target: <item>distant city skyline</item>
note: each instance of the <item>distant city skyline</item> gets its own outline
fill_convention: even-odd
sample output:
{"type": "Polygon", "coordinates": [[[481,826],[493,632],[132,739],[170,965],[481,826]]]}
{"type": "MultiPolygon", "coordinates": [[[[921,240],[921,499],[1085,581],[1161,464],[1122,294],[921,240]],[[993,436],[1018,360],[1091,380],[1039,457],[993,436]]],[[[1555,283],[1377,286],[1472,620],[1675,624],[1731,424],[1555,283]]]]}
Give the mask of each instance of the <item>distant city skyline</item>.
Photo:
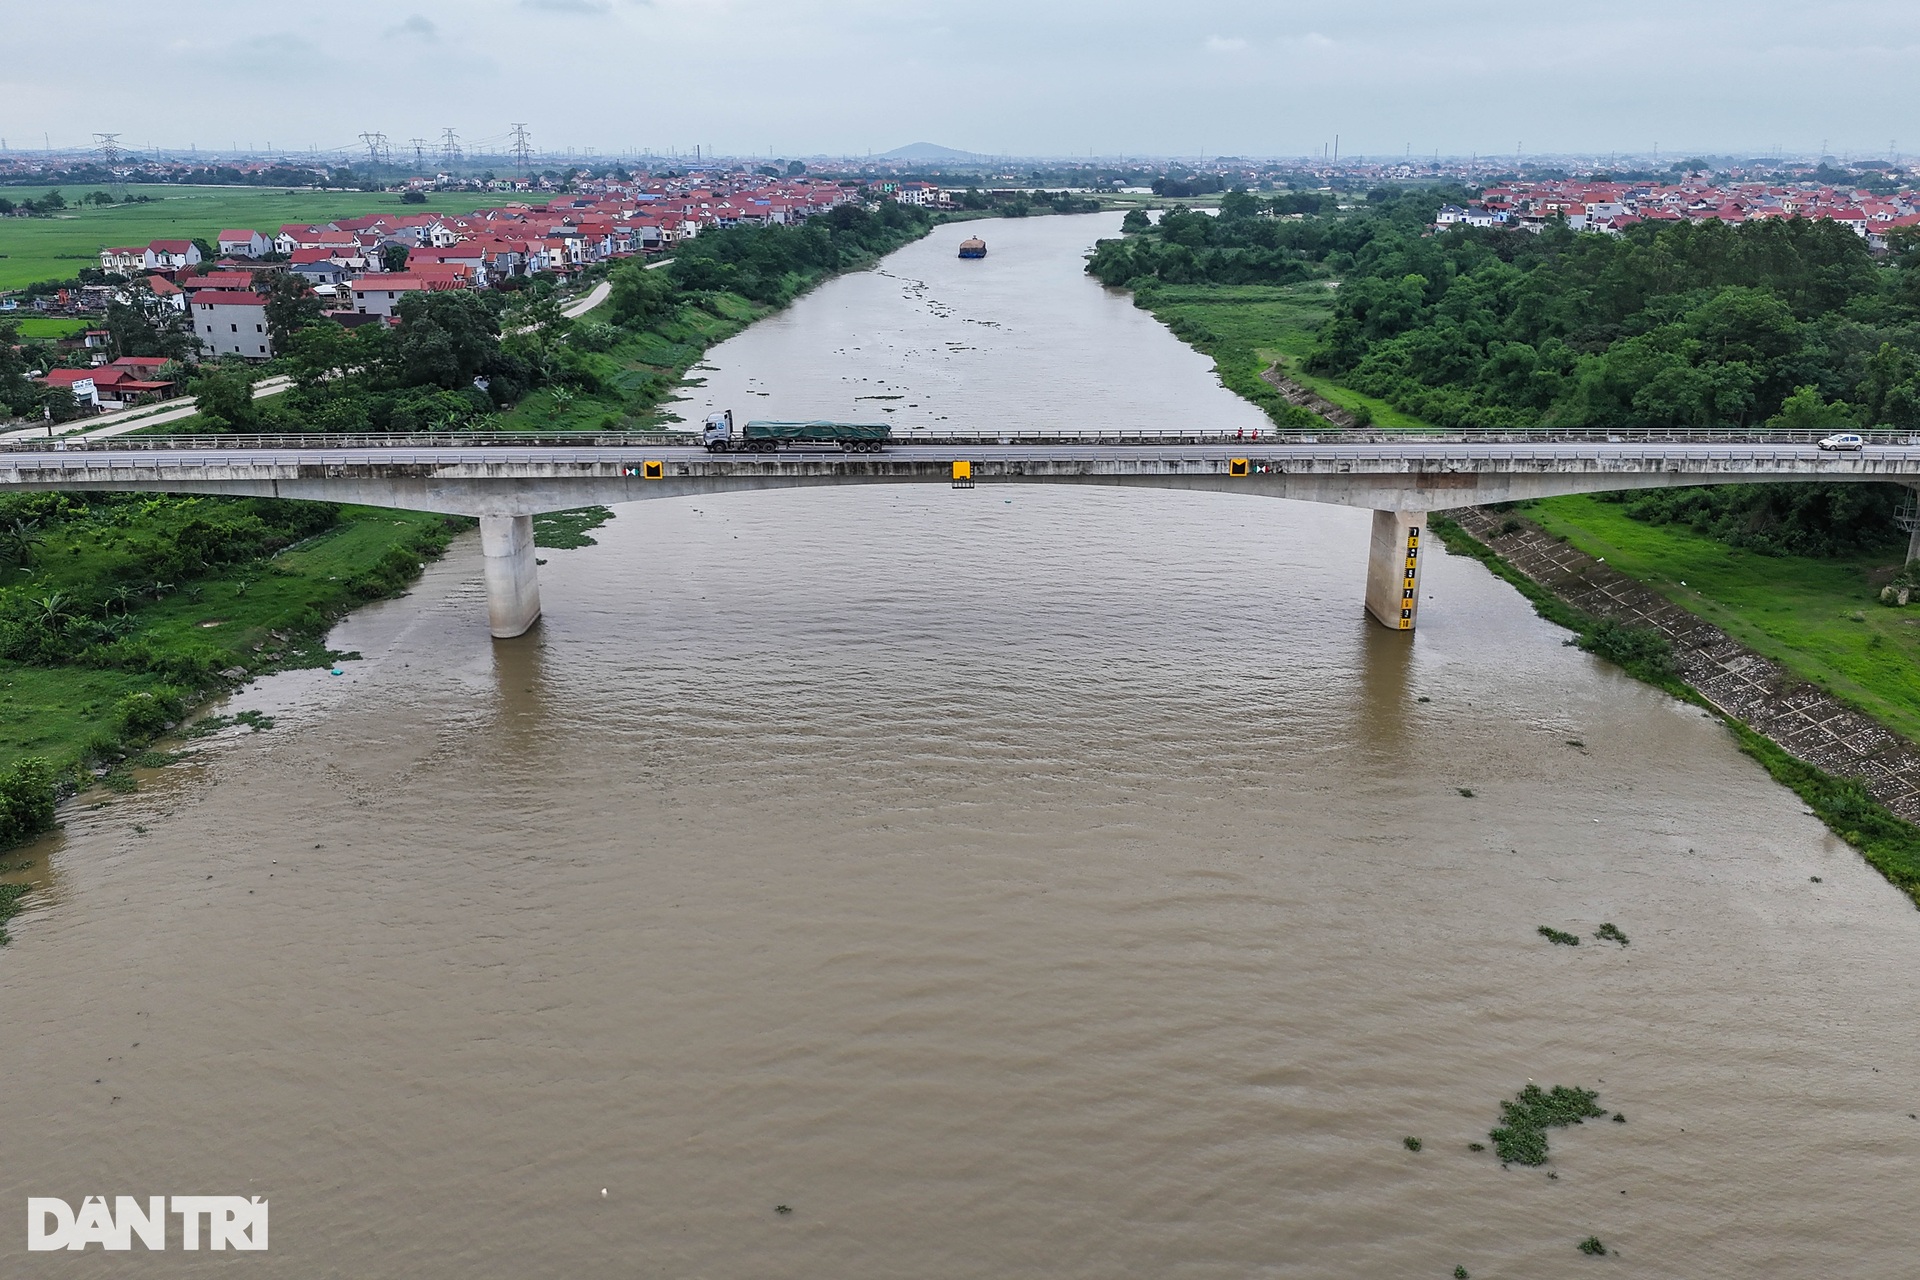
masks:
{"type": "Polygon", "coordinates": [[[1888,0],[1844,0],[1815,7],[1778,0],[1619,0],[1602,10],[1531,10],[1473,0],[1442,6],[1395,0],[1305,3],[1205,0],[1174,9],[1144,0],[1017,2],[1002,0],[333,0],[301,6],[264,6],[232,0],[98,0],[86,5],[0,0],[11,55],[0,68],[0,135],[10,150],[88,150],[96,133],[116,133],[126,149],[349,152],[365,133],[384,133],[393,150],[438,150],[449,128],[467,150],[507,151],[513,124],[526,122],[536,152],[625,154],[636,150],[769,157],[878,154],[919,140],[993,157],[1304,157],[1338,146],[1343,157],[1683,155],[1885,157],[1920,149],[1920,126],[1907,85],[1920,43],[1920,6],[1888,0]]]}

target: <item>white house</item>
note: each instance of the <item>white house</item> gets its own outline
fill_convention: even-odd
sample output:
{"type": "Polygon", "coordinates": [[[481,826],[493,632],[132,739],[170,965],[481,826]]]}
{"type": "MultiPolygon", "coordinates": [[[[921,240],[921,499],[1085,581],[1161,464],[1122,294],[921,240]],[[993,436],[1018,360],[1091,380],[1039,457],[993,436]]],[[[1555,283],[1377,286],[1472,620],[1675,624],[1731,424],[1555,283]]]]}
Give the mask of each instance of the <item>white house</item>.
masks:
{"type": "Polygon", "coordinates": [[[451,280],[396,274],[366,277],[351,282],[353,308],[357,313],[385,317],[397,316],[401,300],[415,293],[454,289],[460,286],[451,280]]]}
{"type": "Polygon", "coordinates": [[[258,231],[229,229],[220,232],[216,242],[221,256],[236,256],[254,258],[262,257],[273,249],[273,242],[258,231]]]}
{"type": "Polygon", "coordinates": [[[267,328],[265,312],[266,299],[257,293],[225,290],[203,290],[192,296],[191,311],[195,335],[214,355],[236,354],[248,359],[263,360],[273,356],[272,343],[267,328]]]}
{"type": "Polygon", "coordinates": [[[150,271],[178,270],[202,262],[202,255],[192,240],[154,240],[143,251],[143,269],[150,271]]]}
{"type": "Polygon", "coordinates": [[[130,277],[145,269],[145,247],[111,247],[100,250],[101,269],[106,272],[130,277]]]}

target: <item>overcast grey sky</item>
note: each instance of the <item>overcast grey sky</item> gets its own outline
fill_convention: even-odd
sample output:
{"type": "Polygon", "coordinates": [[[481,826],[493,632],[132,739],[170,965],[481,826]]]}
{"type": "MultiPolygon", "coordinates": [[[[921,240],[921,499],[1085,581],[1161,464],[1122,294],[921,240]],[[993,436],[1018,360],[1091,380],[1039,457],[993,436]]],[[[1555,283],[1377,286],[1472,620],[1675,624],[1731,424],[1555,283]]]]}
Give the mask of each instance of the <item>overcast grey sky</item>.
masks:
{"type": "Polygon", "coordinates": [[[83,146],[95,131],[117,131],[126,145],[338,147],[373,129],[399,144],[452,127],[468,140],[501,139],[513,121],[527,121],[537,148],[715,147],[728,154],[856,154],[923,140],[985,153],[1308,155],[1339,133],[1343,154],[1568,152],[1812,151],[1822,145],[1858,156],[1920,150],[1920,3],[1904,0],[1614,0],[1588,6],[1479,0],[391,0],[0,0],[0,133],[10,146],[83,146]]]}

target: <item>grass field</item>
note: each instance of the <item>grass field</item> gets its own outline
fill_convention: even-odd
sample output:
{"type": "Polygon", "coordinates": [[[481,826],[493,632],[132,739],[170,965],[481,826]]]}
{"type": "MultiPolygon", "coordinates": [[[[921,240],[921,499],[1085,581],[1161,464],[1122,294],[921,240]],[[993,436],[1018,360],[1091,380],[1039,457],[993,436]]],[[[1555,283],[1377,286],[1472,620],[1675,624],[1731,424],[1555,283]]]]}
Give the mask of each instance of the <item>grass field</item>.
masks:
{"type": "Polygon", "coordinates": [[[1137,290],[1136,299],[1183,340],[1214,357],[1223,385],[1273,413],[1284,401],[1258,375],[1277,362],[1288,376],[1345,409],[1368,408],[1376,426],[1395,428],[1428,428],[1426,423],[1375,398],[1300,372],[1299,366],[1314,346],[1319,329],[1332,314],[1330,282],[1317,280],[1288,285],[1153,285],[1137,290]]]}
{"type": "MultiPolygon", "coordinates": [[[[214,240],[223,228],[251,228],[270,233],[284,223],[309,223],[374,212],[413,213],[429,211],[464,213],[486,205],[506,203],[510,196],[473,193],[431,194],[424,205],[402,205],[399,194],[344,192],[290,194],[279,188],[247,188],[134,186],[128,192],[153,196],[151,204],[79,205],[88,188],[61,188],[70,206],[60,217],[0,218],[0,289],[16,289],[38,281],[71,278],[83,266],[97,266],[99,250],[108,246],[145,244],[159,238],[214,240]]],[[[45,188],[0,186],[0,195],[16,202],[45,193],[45,188]]]]}
{"type": "Polygon", "coordinates": [[[82,332],[90,326],[87,320],[56,317],[40,317],[14,313],[21,337],[36,339],[57,339],[82,332]]]}
{"type": "Polygon", "coordinates": [[[1920,740],[1920,607],[1890,608],[1877,603],[1878,587],[1898,569],[1901,551],[1837,560],[1765,556],[1727,546],[1680,525],[1653,525],[1630,519],[1622,506],[1582,495],[1531,503],[1526,513],[1543,527],[1715,624],[1734,638],[1857,707],[1910,740],[1920,740]]]}
{"type": "MultiPolygon", "coordinates": [[[[368,597],[358,578],[397,547],[425,560],[445,536],[446,518],[430,514],[348,506],[336,526],[263,562],[237,566],[173,588],[163,598],[130,608],[134,634],[162,653],[210,658],[216,667],[240,666],[252,670],[316,665],[329,657],[315,643],[328,621],[368,597]]],[[[83,756],[90,741],[112,736],[115,702],[128,694],[154,690],[166,683],[159,675],[67,665],[44,666],[0,660],[0,769],[29,754],[44,756],[62,770],[83,756]]],[[[128,542],[147,536],[138,524],[125,532],[88,522],[53,525],[38,549],[29,591],[51,595],[100,582],[128,542]]]]}

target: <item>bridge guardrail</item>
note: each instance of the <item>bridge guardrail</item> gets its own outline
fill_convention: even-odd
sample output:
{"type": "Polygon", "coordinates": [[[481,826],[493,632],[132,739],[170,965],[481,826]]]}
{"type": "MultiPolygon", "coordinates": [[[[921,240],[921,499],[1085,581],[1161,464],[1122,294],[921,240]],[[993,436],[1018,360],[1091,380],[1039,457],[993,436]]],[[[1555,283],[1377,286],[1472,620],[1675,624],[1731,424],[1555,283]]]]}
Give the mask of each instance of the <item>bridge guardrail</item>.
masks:
{"type": "MultiPolygon", "coordinates": [[[[1464,432],[1386,431],[1261,432],[1253,435],[1162,429],[1089,429],[981,433],[921,428],[897,430],[893,445],[961,448],[1033,445],[1152,446],[1202,445],[1217,446],[1351,445],[1592,443],[1662,443],[1782,445],[1814,443],[1829,432],[1729,428],[1725,429],[1555,430],[1464,432]]],[[[432,448],[460,447],[627,448],[636,449],[698,446],[697,431],[626,432],[488,432],[213,434],[132,434],[96,439],[63,437],[0,440],[0,453],[97,452],[204,450],[432,448]]],[[[1920,446],[1920,433],[1882,430],[1859,432],[1869,445],[1920,446]]]]}

